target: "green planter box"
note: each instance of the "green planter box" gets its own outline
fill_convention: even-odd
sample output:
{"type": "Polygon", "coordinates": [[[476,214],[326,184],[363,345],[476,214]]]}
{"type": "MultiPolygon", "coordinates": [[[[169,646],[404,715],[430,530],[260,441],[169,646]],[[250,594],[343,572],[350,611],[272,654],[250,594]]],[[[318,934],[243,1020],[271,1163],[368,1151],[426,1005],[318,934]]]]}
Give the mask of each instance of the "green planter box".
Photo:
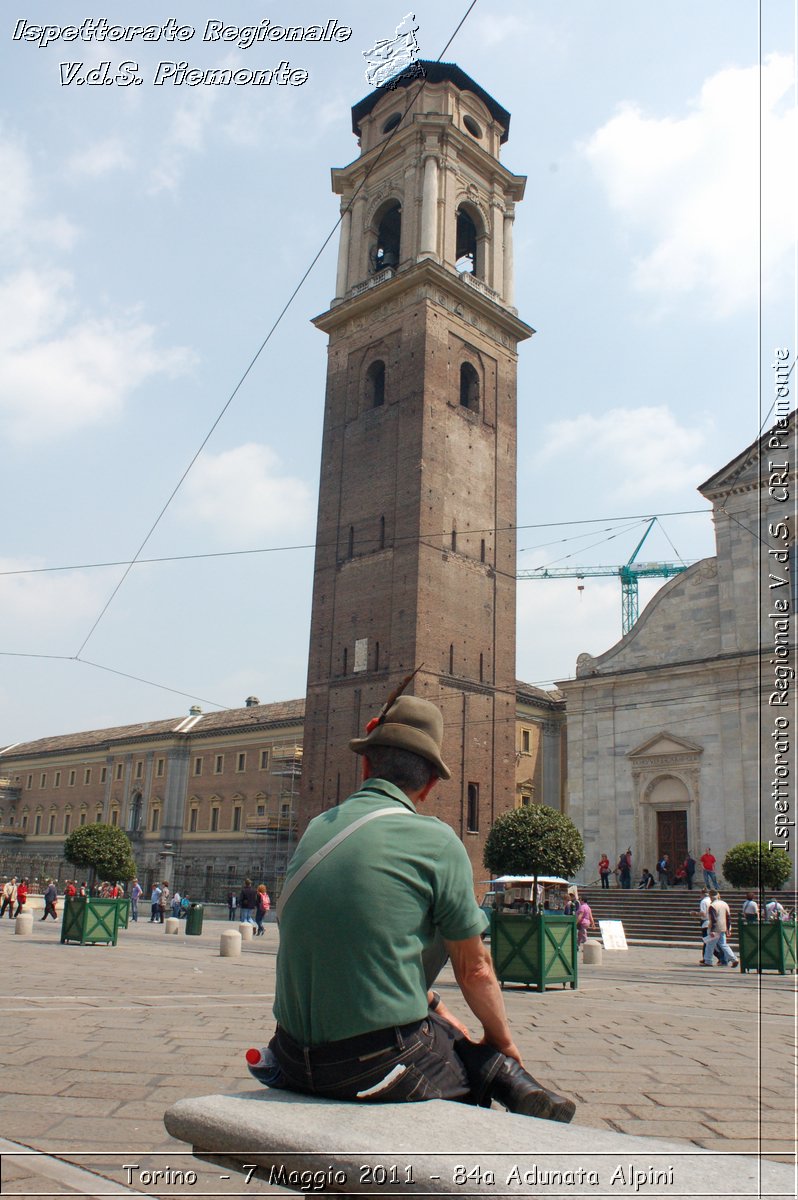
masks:
{"type": "Polygon", "coordinates": [[[119,906],[119,927],[127,929],[129,925],[131,909],[131,902],[129,898],[120,898],[117,902],[119,906]]]}
{"type": "Polygon", "coordinates": [[[576,920],[574,916],[545,912],[529,915],[502,913],[494,910],[491,915],[491,953],[495,970],[502,987],[507,983],[522,983],[539,991],[556,984],[576,989],[578,968],[576,920]]]}
{"type": "Polygon", "coordinates": [[[775,971],[784,974],[796,971],[796,921],[772,921],[774,922],[750,923],[742,922],[738,925],[740,968],[743,973],[750,971],[775,971]]]}
{"type": "Polygon", "coordinates": [[[120,923],[120,910],[128,901],[111,899],[74,897],[65,900],[62,922],[61,943],[76,942],[82,944],[102,943],[116,945],[120,923]]]}

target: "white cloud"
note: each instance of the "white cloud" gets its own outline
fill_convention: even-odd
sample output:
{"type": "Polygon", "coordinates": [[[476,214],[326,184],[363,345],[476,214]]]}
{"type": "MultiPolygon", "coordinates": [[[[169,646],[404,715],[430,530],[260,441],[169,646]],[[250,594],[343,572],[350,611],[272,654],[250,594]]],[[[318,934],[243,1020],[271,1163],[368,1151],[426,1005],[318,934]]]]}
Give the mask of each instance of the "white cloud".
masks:
{"type": "Polygon", "coordinates": [[[73,175],[97,178],[117,170],[130,168],[132,163],[128,152],[118,139],[109,138],[88,146],[71,158],[67,167],[73,175]]]}
{"type": "Polygon", "coordinates": [[[563,447],[568,447],[569,468],[576,476],[590,480],[590,486],[598,494],[618,499],[650,502],[665,496],[684,494],[685,489],[691,491],[715,469],[703,457],[709,438],[709,427],[696,416],[689,426],[682,426],[666,406],[631,409],[616,408],[597,416],[585,414],[550,424],[545,428],[542,444],[534,460],[542,466],[562,460],[563,447]]]}
{"type": "Polygon", "coordinates": [[[91,575],[74,572],[56,572],[5,574],[10,571],[32,571],[44,565],[41,560],[30,558],[0,558],[0,610],[2,614],[2,650],[32,653],[69,653],[63,642],[56,646],[50,640],[54,634],[56,639],[74,630],[76,622],[84,623],[94,616],[109,585],[109,571],[95,571],[91,575]]]}
{"type": "Polygon", "coordinates": [[[602,654],[621,638],[621,585],[617,579],[564,580],[519,580],[517,586],[517,677],[525,682],[541,685],[546,682],[575,676],[577,656],[585,651],[595,656],[602,654]]]}
{"type": "MultiPolygon", "coordinates": [[[[730,67],[707,79],[687,116],[655,117],[628,103],[581,148],[606,191],[609,202],[623,219],[641,230],[650,247],[634,261],[633,286],[665,305],[691,293],[700,298],[708,310],[723,316],[755,302],[757,294],[757,253],[759,238],[758,68],[730,67]]],[[[785,274],[795,233],[795,215],[797,202],[795,156],[796,110],[785,103],[793,86],[793,60],[788,55],[770,55],[762,67],[762,264],[766,287],[776,288],[785,274]]]]}
{"type": "Polygon", "coordinates": [[[119,411],[132,391],[154,375],[182,373],[193,359],[184,348],[158,348],[155,330],[133,311],[98,315],[78,299],[77,275],[54,261],[54,250],[66,250],[77,233],[62,216],[37,215],[37,185],[28,156],[20,145],[0,137],[0,242],[7,265],[15,263],[0,279],[0,430],[17,441],[52,438],[110,418],[119,411]]]}
{"type": "Polygon", "coordinates": [[[147,379],[160,373],[174,375],[188,368],[191,356],[182,349],[161,350],[156,347],[154,328],[129,315],[99,318],[81,311],[72,293],[72,277],[68,272],[27,269],[0,281],[0,421],[9,435],[20,441],[52,438],[110,418],[117,414],[130,394],[147,379]]]}
{"type": "Polygon", "coordinates": [[[200,457],[186,480],[179,503],[182,517],[207,524],[229,545],[236,542],[249,545],[258,537],[282,538],[298,530],[308,537],[312,530],[314,500],[312,491],[303,480],[285,473],[278,455],[268,445],[248,443],[216,455],[205,452],[200,457]]]}
{"type": "Polygon", "coordinates": [[[473,23],[470,32],[479,46],[492,48],[510,40],[515,41],[522,40],[530,36],[532,32],[532,22],[516,15],[507,13],[500,15],[496,11],[478,17],[473,23]]]}

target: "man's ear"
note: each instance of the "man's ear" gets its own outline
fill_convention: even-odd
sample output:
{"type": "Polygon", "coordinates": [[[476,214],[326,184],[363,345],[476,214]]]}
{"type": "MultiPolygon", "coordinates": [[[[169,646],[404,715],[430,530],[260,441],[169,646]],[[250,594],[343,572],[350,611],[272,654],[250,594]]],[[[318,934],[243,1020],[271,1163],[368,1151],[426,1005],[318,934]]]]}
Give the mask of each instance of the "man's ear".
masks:
{"type": "Polygon", "coordinates": [[[417,802],[421,802],[425,801],[432,789],[438,781],[438,775],[433,775],[425,786],[417,796],[417,802]]]}

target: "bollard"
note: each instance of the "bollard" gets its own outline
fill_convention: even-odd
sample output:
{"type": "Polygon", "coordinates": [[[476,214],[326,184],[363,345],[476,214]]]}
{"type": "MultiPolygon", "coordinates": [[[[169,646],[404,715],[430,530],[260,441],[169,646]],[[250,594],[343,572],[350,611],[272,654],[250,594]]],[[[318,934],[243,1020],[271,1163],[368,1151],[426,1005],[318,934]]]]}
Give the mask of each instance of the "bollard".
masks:
{"type": "Polygon", "coordinates": [[[220,937],[220,957],[233,957],[240,956],[242,939],[240,933],[235,930],[225,930],[220,937]]]}
{"type": "Polygon", "coordinates": [[[20,935],[27,935],[32,933],[33,920],[33,916],[32,912],[21,912],[15,919],[15,934],[20,935]]]}
{"type": "Polygon", "coordinates": [[[602,965],[603,950],[602,946],[598,940],[589,940],[582,946],[582,958],[583,964],[602,965]]]}
{"type": "Polygon", "coordinates": [[[255,925],[247,922],[239,924],[238,931],[243,942],[247,942],[252,940],[254,931],[256,927],[255,925]]]}
{"type": "Polygon", "coordinates": [[[179,919],[175,917],[167,917],[164,922],[164,932],[167,934],[178,934],[180,925],[179,919]]]}

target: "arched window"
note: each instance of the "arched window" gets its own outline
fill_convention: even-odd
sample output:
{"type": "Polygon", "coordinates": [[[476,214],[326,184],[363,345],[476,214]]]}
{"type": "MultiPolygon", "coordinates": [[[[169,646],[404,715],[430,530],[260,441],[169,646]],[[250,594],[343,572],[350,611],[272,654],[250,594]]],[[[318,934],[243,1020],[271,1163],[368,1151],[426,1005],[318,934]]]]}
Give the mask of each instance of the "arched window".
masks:
{"type": "Polygon", "coordinates": [[[129,832],[137,832],[141,829],[142,809],[142,795],[139,791],[133,794],[131,802],[129,816],[129,832]]]}
{"type": "Polygon", "coordinates": [[[366,374],[367,384],[367,397],[371,407],[380,407],[384,405],[385,399],[385,379],[386,375],[385,364],[382,360],[375,360],[369,367],[366,374]]]}
{"type": "Polygon", "coordinates": [[[458,270],[462,273],[471,273],[482,277],[483,271],[479,253],[480,248],[476,223],[464,208],[460,207],[457,212],[456,225],[456,252],[455,259],[458,270]]]}
{"type": "Polygon", "coordinates": [[[479,377],[476,370],[470,363],[464,362],[460,368],[460,383],[459,400],[462,407],[475,411],[479,411],[479,377]]]}
{"type": "Polygon", "coordinates": [[[401,228],[401,207],[398,201],[393,201],[383,212],[378,224],[376,232],[376,244],[372,252],[372,271],[377,272],[389,267],[396,268],[400,260],[401,228]]]}

